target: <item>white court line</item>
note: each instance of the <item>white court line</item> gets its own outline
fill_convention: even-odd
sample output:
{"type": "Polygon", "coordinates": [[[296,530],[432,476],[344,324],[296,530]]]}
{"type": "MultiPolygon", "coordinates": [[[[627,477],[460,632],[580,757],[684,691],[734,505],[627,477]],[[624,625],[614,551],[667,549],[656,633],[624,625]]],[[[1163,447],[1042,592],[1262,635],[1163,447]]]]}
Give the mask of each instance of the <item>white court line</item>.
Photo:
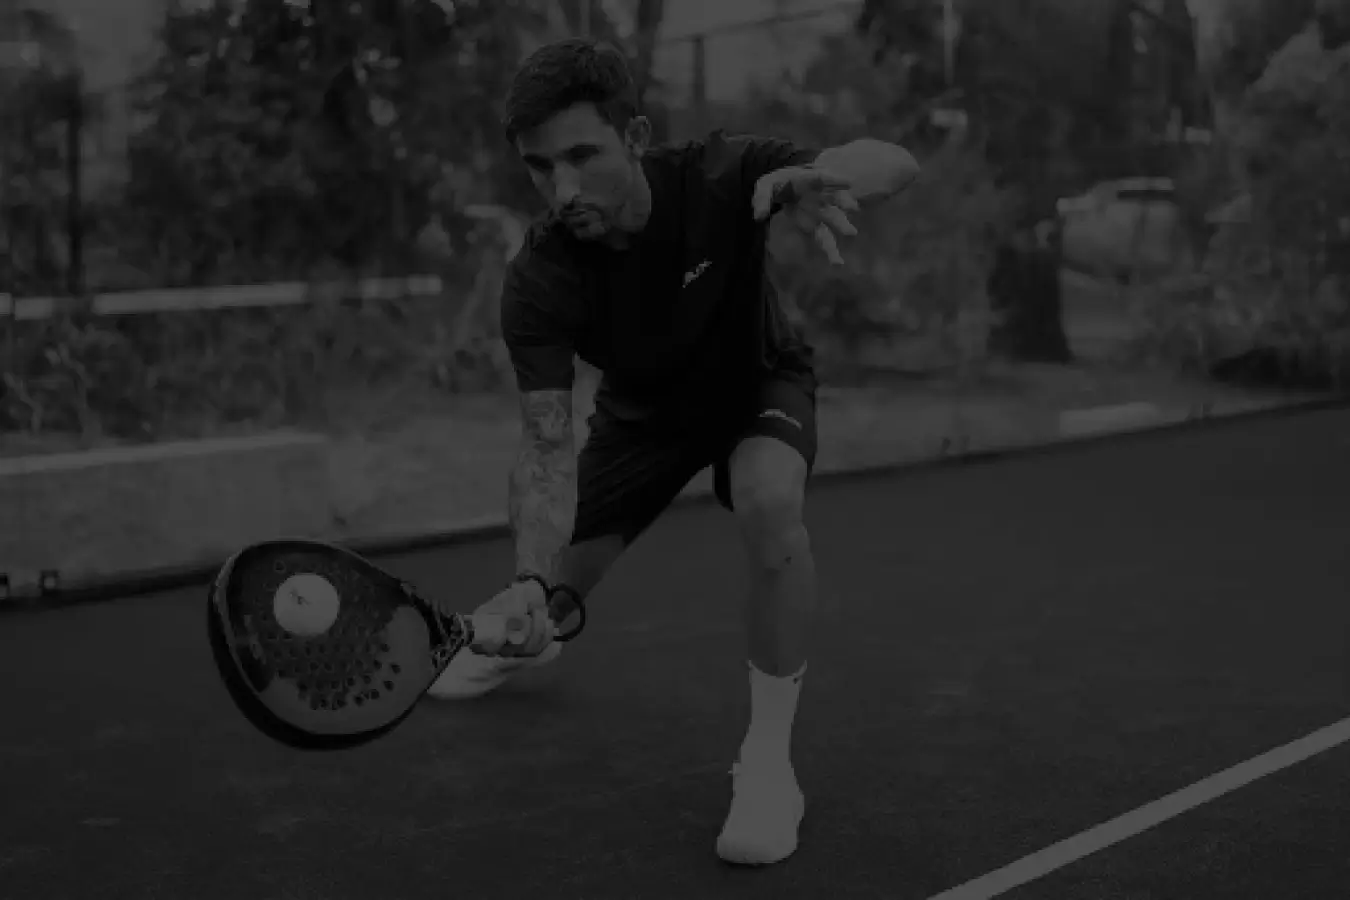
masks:
{"type": "Polygon", "coordinates": [[[1225,770],[1068,839],[1059,842],[981,877],[933,896],[928,900],[988,900],[1052,872],[1111,845],[1124,840],[1258,779],[1296,764],[1350,740],[1350,717],[1225,770]]]}

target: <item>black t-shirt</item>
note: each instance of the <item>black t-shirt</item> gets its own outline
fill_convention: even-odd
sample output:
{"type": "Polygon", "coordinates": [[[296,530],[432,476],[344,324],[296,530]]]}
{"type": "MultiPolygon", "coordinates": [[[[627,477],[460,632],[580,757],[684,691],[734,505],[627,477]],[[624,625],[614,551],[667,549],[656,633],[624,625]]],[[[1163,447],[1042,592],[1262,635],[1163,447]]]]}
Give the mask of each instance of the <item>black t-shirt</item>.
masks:
{"type": "Polygon", "coordinates": [[[768,224],[753,221],[752,199],[756,181],[772,170],[813,161],[815,153],[783,140],[714,133],[704,140],[652,149],[641,162],[652,192],[651,216],[645,230],[623,251],[579,240],[548,217],[536,222],[507,271],[501,305],[502,328],[522,392],[572,389],[575,355],[605,373],[596,400],[599,409],[631,422],[661,416],[683,421],[749,401],[760,380],[771,371],[811,379],[811,350],[786,318],[765,269],[768,224]]]}

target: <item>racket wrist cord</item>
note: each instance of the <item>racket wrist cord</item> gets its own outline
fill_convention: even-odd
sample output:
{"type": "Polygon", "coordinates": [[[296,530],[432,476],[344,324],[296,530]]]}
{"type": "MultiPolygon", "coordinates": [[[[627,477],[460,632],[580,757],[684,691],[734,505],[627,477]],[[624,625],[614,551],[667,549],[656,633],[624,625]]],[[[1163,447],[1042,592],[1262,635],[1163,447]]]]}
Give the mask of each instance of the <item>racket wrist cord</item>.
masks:
{"type": "Polygon", "coordinates": [[[577,637],[584,628],[586,621],[586,608],[580,592],[569,585],[561,583],[552,588],[548,593],[548,603],[551,615],[556,623],[561,624],[575,611],[579,617],[576,626],[569,631],[555,636],[554,641],[564,643],[577,637]]]}
{"type": "Polygon", "coordinates": [[[564,583],[552,585],[539,573],[527,570],[523,570],[516,575],[512,582],[517,583],[535,582],[540,586],[544,593],[555,622],[562,623],[574,610],[579,616],[578,623],[574,628],[555,637],[557,642],[566,642],[575,638],[584,628],[586,620],[586,609],[580,592],[571,586],[564,583]]]}

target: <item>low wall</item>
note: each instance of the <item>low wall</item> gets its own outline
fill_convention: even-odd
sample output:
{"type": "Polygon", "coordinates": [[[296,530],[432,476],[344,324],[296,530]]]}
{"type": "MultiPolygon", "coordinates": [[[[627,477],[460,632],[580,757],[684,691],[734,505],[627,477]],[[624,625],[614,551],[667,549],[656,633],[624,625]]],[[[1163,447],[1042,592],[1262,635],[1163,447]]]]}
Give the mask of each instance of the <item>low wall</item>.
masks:
{"type": "Polygon", "coordinates": [[[61,579],[74,581],[105,573],[118,558],[134,562],[131,568],[170,566],[201,561],[203,554],[225,554],[247,543],[272,536],[317,536],[328,531],[332,515],[325,437],[292,431],[252,437],[180,442],[72,453],[0,459],[0,575],[7,576],[10,592],[20,595],[34,591],[43,570],[59,570],[61,579]]]}

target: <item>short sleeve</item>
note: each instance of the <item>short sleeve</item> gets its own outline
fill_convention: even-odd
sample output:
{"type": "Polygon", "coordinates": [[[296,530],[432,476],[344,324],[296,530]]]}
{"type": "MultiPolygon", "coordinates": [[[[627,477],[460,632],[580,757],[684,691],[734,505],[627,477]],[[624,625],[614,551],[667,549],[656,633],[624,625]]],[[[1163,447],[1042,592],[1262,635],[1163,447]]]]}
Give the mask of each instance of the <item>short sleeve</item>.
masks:
{"type": "Polygon", "coordinates": [[[583,301],[572,278],[559,277],[563,274],[545,272],[539,261],[517,258],[508,269],[503,285],[500,312],[502,334],[515,372],[519,390],[524,393],[548,390],[570,390],[574,387],[576,330],[573,324],[583,301]]]}

